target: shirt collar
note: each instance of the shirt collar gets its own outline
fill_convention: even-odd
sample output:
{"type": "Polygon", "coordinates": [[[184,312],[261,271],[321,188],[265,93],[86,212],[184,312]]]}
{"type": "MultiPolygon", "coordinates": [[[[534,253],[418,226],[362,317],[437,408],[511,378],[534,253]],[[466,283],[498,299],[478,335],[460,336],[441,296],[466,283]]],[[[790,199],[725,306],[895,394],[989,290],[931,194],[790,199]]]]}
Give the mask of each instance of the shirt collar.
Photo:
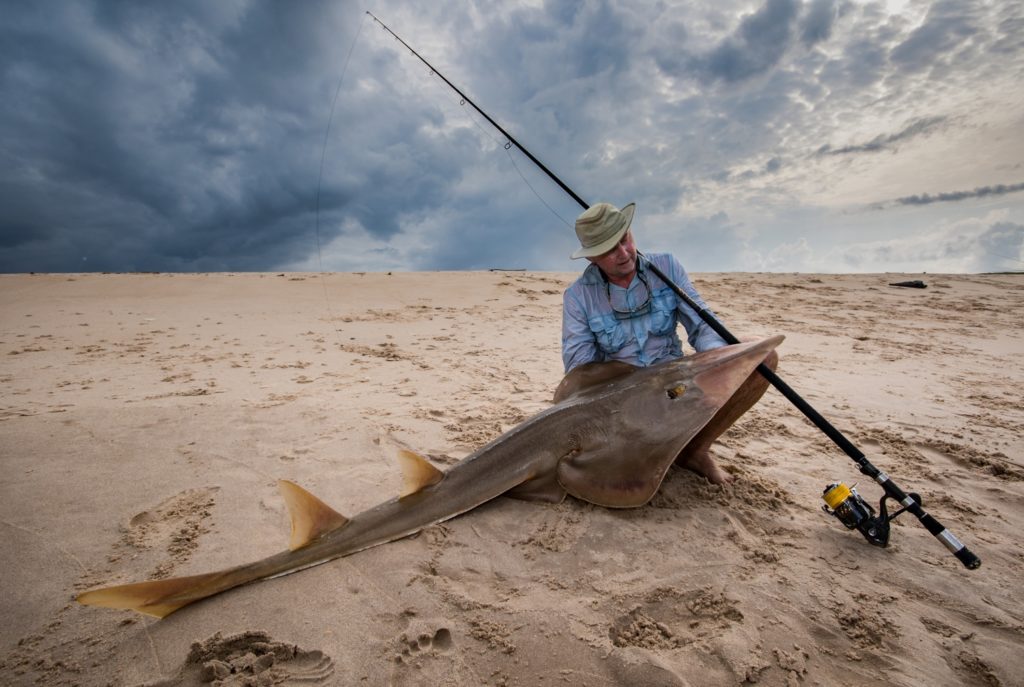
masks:
{"type": "MultiPolygon", "coordinates": [[[[595,263],[589,263],[581,278],[582,282],[589,285],[599,285],[603,286],[606,282],[605,278],[600,269],[595,263]]],[[[638,271],[646,273],[647,269],[646,260],[638,257],[637,266],[638,271]]]]}

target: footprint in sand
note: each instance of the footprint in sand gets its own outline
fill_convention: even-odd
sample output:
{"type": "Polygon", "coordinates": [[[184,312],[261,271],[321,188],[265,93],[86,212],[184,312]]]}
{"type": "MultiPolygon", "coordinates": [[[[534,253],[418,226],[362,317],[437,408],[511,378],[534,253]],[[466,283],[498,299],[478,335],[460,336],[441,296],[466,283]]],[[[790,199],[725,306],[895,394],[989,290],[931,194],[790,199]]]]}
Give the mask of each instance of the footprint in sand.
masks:
{"type": "Polygon", "coordinates": [[[126,546],[141,550],[164,548],[169,558],[158,564],[151,576],[156,579],[168,576],[177,565],[187,561],[198,546],[199,537],[209,531],[207,524],[215,501],[214,497],[218,487],[185,490],[165,500],[155,507],[136,514],[123,529],[121,543],[126,546]]]}
{"type": "Polygon", "coordinates": [[[531,560],[548,552],[560,553],[571,550],[588,531],[588,523],[585,511],[576,504],[563,502],[540,510],[536,515],[532,515],[528,521],[530,531],[525,538],[515,544],[523,548],[525,557],[531,560]]]}
{"type": "Polygon", "coordinates": [[[451,631],[443,626],[433,631],[431,623],[419,622],[411,626],[398,637],[398,647],[393,660],[399,664],[413,663],[422,657],[438,653],[448,653],[452,648],[454,644],[451,631]]]}
{"type": "Polygon", "coordinates": [[[703,588],[695,590],[658,589],[649,593],[627,613],[617,618],[609,629],[609,637],[616,647],[635,647],[643,649],[670,649],[721,636],[734,625],[743,622],[744,617],[736,602],[723,593],[710,588],[703,588]]]}
{"type": "Polygon", "coordinates": [[[964,678],[964,684],[989,685],[1001,685],[1006,683],[1001,681],[991,666],[973,651],[965,649],[960,651],[955,657],[947,657],[946,661],[952,668],[964,678]]]}
{"type": "Polygon", "coordinates": [[[898,639],[901,635],[899,627],[887,618],[879,608],[875,608],[865,599],[860,599],[860,605],[854,606],[838,606],[832,610],[838,625],[858,649],[876,650],[882,647],[886,639],[898,639]]]}
{"type": "Polygon", "coordinates": [[[333,659],[318,650],[304,650],[296,645],[275,641],[264,631],[249,631],[225,637],[217,633],[203,642],[194,642],[184,662],[175,675],[165,680],[155,683],[153,687],[181,687],[204,684],[211,684],[217,687],[239,687],[251,685],[311,685],[328,683],[334,674],[335,666],[333,659]]]}
{"type": "Polygon", "coordinates": [[[619,618],[612,627],[609,634],[615,646],[622,647],[633,646],[646,649],[672,649],[679,646],[684,642],[664,623],[656,620],[643,610],[639,608],[635,608],[629,613],[619,618]]]}

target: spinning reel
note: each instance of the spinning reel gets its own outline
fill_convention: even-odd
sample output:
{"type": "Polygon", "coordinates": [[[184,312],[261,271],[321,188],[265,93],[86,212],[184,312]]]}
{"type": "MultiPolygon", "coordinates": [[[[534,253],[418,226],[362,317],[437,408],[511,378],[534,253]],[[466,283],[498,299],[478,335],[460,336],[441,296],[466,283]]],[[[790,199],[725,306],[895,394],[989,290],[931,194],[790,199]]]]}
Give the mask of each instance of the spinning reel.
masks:
{"type": "MultiPolygon", "coordinates": [[[[826,504],[822,507],[823,511],[836,517],[848,529],[858,529],[870,544],[881,547],[888,546],[890,534],[890,522],[908,509],[904,507],[889,516],[886,503],[889,495],[883,495],[879,503],[877,516],[871,505],[860,496],[855,487],[848,487],[843,483],[834,483],[826,486],[822,497],[826,504]]],[[[920,496],[914,493],[908,494],[919,506],[922,502],[920,496]]]]}

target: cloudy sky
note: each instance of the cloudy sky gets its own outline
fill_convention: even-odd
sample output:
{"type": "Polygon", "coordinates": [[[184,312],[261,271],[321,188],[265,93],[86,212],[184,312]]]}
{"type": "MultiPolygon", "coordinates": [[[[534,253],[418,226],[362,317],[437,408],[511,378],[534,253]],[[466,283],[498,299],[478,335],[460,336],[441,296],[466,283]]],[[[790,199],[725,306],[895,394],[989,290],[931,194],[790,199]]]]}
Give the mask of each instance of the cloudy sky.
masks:
{"type": "Polygon", "coordinates": [[[691,271],[1024,271],[1024,3],[999,0],[814,0],[600,1],[270,2],[237,0],[156,2],[6,2],[0,26],[0,271],[412,270],[512,268],[575,270],[572,222],[581,208],[533,166],[363,12],[369,8],[589,202],[638,203],[635,233],[641,250],[675,252],[691,271]]]}

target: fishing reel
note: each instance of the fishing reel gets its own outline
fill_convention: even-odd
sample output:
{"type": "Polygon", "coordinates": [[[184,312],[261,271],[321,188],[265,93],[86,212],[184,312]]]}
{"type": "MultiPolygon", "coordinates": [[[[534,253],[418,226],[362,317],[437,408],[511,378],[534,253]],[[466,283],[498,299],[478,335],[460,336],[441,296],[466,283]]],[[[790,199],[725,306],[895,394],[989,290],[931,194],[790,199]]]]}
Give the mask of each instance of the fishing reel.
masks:
{"type": "MultiPolygon", "coordinates": [[[[880,501],[877,515],[872,507],[858,493],[855,487],[848,487],[842,483],[832,483],[825,488],[822,497],[826,504],[822,507],[823,511],[836,517],[848,529],[857,529],[871,545],[886,547],[889,541],[891,521],[907,510],[905,506],[889,516],[886,503],[889,494],[883,495],[880,501]]],[[[918,494],[910,492],[909,496],[921,506],[922,501],[918,494]]]]}

